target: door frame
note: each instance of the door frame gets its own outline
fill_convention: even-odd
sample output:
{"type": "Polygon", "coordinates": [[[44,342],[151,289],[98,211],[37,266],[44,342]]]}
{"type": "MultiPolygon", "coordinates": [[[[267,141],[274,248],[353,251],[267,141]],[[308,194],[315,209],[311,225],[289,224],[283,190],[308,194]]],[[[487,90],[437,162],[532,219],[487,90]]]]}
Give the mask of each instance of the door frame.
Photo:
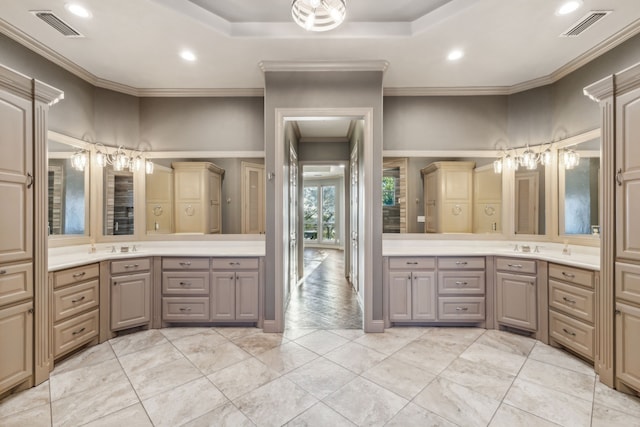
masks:
{"type": "Polygon", "coordinates": [[[285,137],[285,122],[317,118],[350,118],[363,120],[364,124],[361,154],[362,164],[362,172],[360,182],[362,209],[359,210],[360,230],[358,237],[360,251],[359,276],[364,293],[363,326],[365,332],[382,332],[384,326],[382,321],[373,321],[373,233],[373,203],[366,202],[373,199],[373,108],[275,108],[275,172],[273,176],[275,188],[274,208],[275,212],[274,243],[275,263],[274,267],[275,279],[275,317],[272,328],[279,331],[284,331],[284,286],[287,280],[288,254],[289,245],[288,234],[284,232],[288,226],[288,175],[286,154],[288,159],[288,142],[285,137]]]}

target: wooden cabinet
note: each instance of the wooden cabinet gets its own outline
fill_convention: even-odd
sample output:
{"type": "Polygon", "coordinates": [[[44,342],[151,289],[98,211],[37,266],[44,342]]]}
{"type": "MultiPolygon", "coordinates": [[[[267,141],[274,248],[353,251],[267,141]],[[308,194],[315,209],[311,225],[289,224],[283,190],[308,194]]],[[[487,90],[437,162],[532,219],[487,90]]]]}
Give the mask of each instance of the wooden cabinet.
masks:
{"type": "Polygon", "coordinates": [[[29,301],[19,304],[0,309],[0,393],[8,390],[31,377],[33,370],[33,303],[29,301]]]}
{"type": "Polygon", "coordinates": [[[499,324],[529,331],[537,331],[537,301],[536,297],[537,289],[536,265],[534,261],[504,258],[497,258],[496,263],[496,319],[499,324]],[[518,270],[518,274],[511,272],[518,270]]]}
{"type": "Polygon", "coordinates": [[[206,234],[221,233],[221,183],[225,171],[212,163],[204,162],[173,162],[172,166],[174,170],[174,192],[175,204],[174,217],[176,233],[202,233],[206,234]]]}
{"type": "Polygon", "coordinates": [[[153,233],[165,234],[173,232],[173,198],[174,178],[172,169],[158,165],[154,166],[154,173],[145,176],[146,223],[147,233],[155,234],[153,233]]]}
{"type": "Polygon", "coordinates": [[[485,310],[485,257],[438,257],[438,320],[448,322],[484,322],[486,317],[485,310]]]}
{"type": "Polygon", "coordinates": [[[99,264],[92,264],[59,271],[52,273],[53,297],[51,310],[53,319],[53,353],[55,359],[80,347],[99,336],[99,264]]]}
{"type": "Polygon", "coordinates": [[[640,390],[640,357],[637,356],[640,354],[640,307],[622,302],[616,302],[616,342],[617,346],[616,359],[616,371],[618,379],[636,390],[640,390]]]}
{"type": "Polygon", "coordinates": [[[473,233],[502,233],[502,174],[496,174],[491,166],[474,169],[473,180],[473,233]]]}
{"type": "Polygon", "coordinates": [[[151,276],[150,271],[151,260],[147,258],[111,261],[111,329],[115,331],[149,324],[151,317],[151,276]]]}
{"type": "Polygon", "coordinates": [[[398,257],[389,259],[388,287],[389,299],[389,320],[393,322],[420,321],[433,321],[437,320],[435,258],[427,257],[398,257]]]}
{"type": "Polygon", "coordinates": [[[208,322],[210,318],[210,258],[163,258],[162,263],[162,320],[167,323],[188,322],[208,322]]]}
{"type": "Polygon", "coordinates": [[[211,299],[210,304],[212,321],[241,321],[256,322],[259,318],[259,262],[257,258],[213,258],[212,262],[211,299]]]}
{"type": "Polygon", "coordinates": [[[242,194],[241,198],[242,208],[242,234],[264,234],[266,230],[265,219],[265,170],[263,164],[255,164],[246,162],[242,162],[242,194]]]}
{"type": "Polygon", "coordinates": [[[473,185],[473,170],[475,162],[444,161],[432,163],[421,170],[424,182],[424,196],[425,232],[430,233],[452,232],[463,233],[472,233],[473,218],[472,211],[473,185]]]}

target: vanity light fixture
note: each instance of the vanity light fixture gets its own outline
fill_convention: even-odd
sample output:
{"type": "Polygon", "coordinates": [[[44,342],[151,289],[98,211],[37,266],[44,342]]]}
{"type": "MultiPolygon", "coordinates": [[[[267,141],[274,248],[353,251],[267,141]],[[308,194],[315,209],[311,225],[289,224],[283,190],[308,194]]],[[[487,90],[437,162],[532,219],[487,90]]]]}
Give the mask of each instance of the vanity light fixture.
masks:
{"type": "Polygon", "coordinates": [[[145,160],[145,172],[147,175],[152,174],[153,174],[154,170],[154,164],[153,162],[149,160],[145,160]]]}
{"type": "Polygon", "coordinates": [[[137,150],[128,150],[121,146],[117,147],[115,151],[110,153],[107,147],[100,143],[95,143],[96,148],[95,161],[98,166],[103,167],[107,165],[112,165],[114,171],[121,171],[128,169],[132,172],[138,172],[144,164],[146,174],[153,174],[153,163],[149,161],[144,160],[141,152],[137,150]]]}
{"type": "Polygon", "coordinates": [[[541,144],[539,149],[533,149],[527,144],[521,155],[518,155],[516,149],[511,149],[512,154],[506,152],[499,158],[493,162],[493,166],[494,172],[498,174],[505,170],[512,170],[517,171],[521,167],[525,168],[528,170],[536,170],[538,165],[549,166],[552,160],[551,144],[541,144]]]}
{"type": "Polygon", "coordinates": [[[579,165],[580,157],[579,153],[570,148],[568,148],[563,151],[562,156],[562,161],[564,166],[566,170],[570,170],[574,168],[579,165]]]}
{"type": "Polygon", "coordinates": [[[77,151],[72,155],[71,160],[71,165],[73,169],[80,171],[84,171],[86,166],[88,162],[88,154],[87,150],[82,149],[82,150],[77,151]]]}
{"type": "Polygon", "coordinates": [[[294,21],[301,27],[308,31],[318,32],[327,31],[336,28],[344,21],[346,14],[346,5],[345,0],[293,0],[291,8],[291,14],[294,21]]]}

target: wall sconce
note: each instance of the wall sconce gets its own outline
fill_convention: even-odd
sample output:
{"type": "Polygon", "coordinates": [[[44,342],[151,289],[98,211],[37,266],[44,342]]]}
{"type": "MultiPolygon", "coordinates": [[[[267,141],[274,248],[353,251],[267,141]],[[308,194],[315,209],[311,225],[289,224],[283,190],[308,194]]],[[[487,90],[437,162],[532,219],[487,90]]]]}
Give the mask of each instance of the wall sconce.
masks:
{"type": "Polygon", "coordinates": [[[135,172],[140,171],[144,164],[146,174],[152,174],[154,169],[152,161],[144,160],[140,151],[136,150],[128,150],[121,146],[117,147],[115,151],[110,153],[107,147],[100,143],[96,143],[96,153],[95,157],[97,165],[101,167],[112,165],[114,171],[121,171],[128,168],[130,172],[135,172]]]}
{"type": "Polygon", "coordinates": [[[572,149],[568,148],[563,151],[562,156],[562,161],[564,165],[566,170],[570,170],[574,168],[579,165],[580,157],[579,153],[572,149]]]}
{"type": "Polygon", "coordinates": [[[506,152],[499,158],[493,162],[494,173],[500,174],[504,169],[517,171],[521,167],[525,168],[528,170],[536,170],[538,165],[547,166],[551,165],[552,157],[551,144],[542,144],[533,147],[541,147],[537,150],[533,149],[527,144],[521,155],[518,155],[516,149],[511,149],[513,155],[506,152]]]}

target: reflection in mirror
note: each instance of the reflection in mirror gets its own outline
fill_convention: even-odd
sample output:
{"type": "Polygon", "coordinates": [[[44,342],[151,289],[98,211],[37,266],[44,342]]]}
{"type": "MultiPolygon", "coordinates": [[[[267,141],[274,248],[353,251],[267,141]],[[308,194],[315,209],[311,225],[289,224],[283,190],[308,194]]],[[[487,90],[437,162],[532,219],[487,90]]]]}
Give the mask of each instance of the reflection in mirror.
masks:
{"type": "Polygon", "coordinates": [[[103,215],[104,220],[103,229],[104,235],[134,235],[134,177],[132,172],[128,171],[115,171],[111,165],[104,166],[104,179],[103,192],[104,196],[103,207],[104,210],[103,215]]]}
{"type": "Polygon", "coordinates": [[[89,168],[85,168],[81,171],[72,166],[71,157],[79,148],[49,139],[48,144],[48,229],[49,235],[85,235],[88,229],[87,218],[88,214],[85,191],[88,182],[89,168]]]}
{"type": "Polygon", "coordinates": [[[530,170],[522,169],[515,171],[514,216],[514,230],[516,234],[542,235],[546,234],[545,208],[545,171],[546,167],[542,165],[538,165],[536,169],[530,170]]]}
{"type": "Polygon", "coordinates": [[[559,151],[558,173],[559,193],[560,235],[599,235],[599,208],[600,142],[599,138],[559,151]],[[578,154],[578,164],[570,164],[564,160],[566,154],[573,152],[578,154]]]}
{"type": "Polygon", "coordinates": [[[384,159],[383,166],[382,198],[383,218],[383,233],[407,233],[407,205],[406,201],[407,195],[407,183],[406,176],[408,163],[406,158],[398,159],[384,159]]]}

